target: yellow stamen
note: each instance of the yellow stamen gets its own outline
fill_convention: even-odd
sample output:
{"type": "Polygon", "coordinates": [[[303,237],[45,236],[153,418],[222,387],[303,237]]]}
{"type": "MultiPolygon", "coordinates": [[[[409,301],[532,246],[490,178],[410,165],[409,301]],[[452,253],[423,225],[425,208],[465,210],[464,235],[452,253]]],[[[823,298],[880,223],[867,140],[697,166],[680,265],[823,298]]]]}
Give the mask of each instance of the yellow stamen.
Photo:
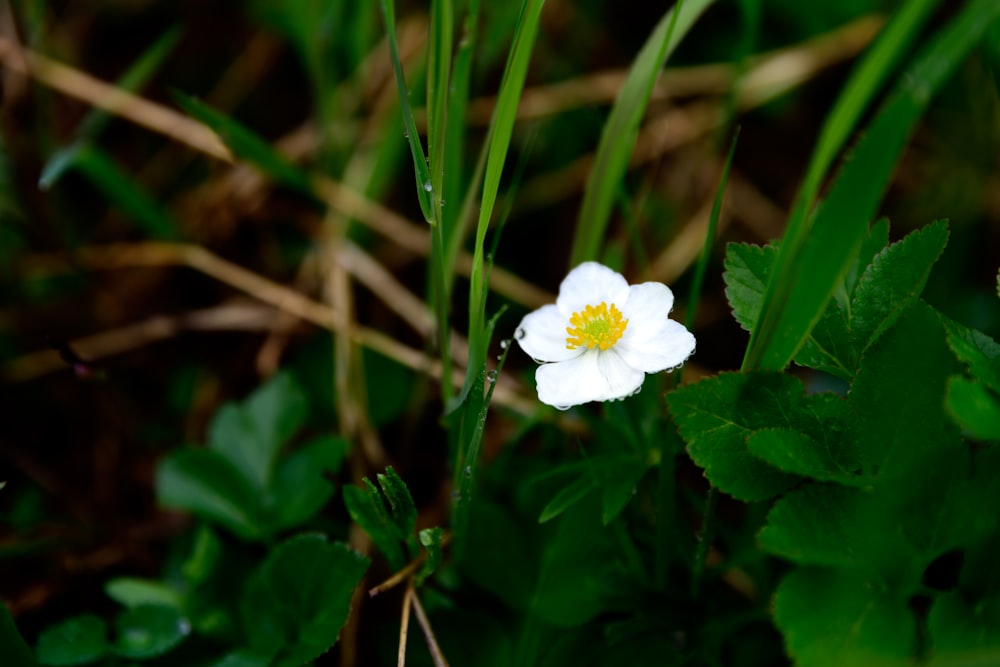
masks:
{"type": "Polygon", "coordinates": [[[572,350],[581,347],[592,348],[596,347],[603,351],[613,347],[623,334],[628,322],[613,303],[609,308],[604,301],[596,306],[587,305],[583,310],[573,313],[569,320],[572,326],[565,328],[568,335],[566,341],[567,349],[572,350]]]}

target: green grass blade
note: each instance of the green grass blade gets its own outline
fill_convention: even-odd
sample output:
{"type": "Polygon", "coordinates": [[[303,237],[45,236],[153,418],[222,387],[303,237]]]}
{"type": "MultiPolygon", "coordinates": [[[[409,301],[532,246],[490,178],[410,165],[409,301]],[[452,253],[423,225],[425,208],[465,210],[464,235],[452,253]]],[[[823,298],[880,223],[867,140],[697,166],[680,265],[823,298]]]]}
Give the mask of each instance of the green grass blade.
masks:
{"type": "Polygon", "coordinates": [[[380,5],[386,29],[390,55],[398,91],[400,104],[406,135],[411,151],[415,172],[417,194],[422,213],[426,221],[431,224],[437,224],[433,199],[433,183],[427,159],[417,129],[409,99],[409,95],[399,54],[394,7],[394,0],[380,0],[380,5]]]}
{"type": "MultiPolygon", "coordinates": [[[[451,53],[454,29],[454,10],[452,0],[432,0],[427,71],[427,106],[428,152],[430,163],[430,178],[434,193],[443,193],[443,184],[447,143],[447,127],[452,58],[451,53]]],[[[436,209],[435,219],[440,220],[440,197],[436,197],[433,203],[436,209]]]]}
{"type": "MultiPolygon", "coordinates": [[[[48,189],[69,169],[73,167],[77,156],[77,149],[81,142],[94,140],[104,129],[113,117],[108,111],[95,107],[83,118],[75,132],[76,141],[54,152],[43,167],[38,186],[43,189],[48,189]]],[[[165,32],[136,60],[116,83],[116,87],[123,91],[134,92],[144,87],[172,52],[182,33],[177,26],[165,32]]]]}
{"type": "Polygon", "coordinates": [[[544,0],[524,0],[509,57],[505,69],[491,123],[481,203],[476,232],[473,260],[470,277],[469,316],[469,363],[463,388],[458,400],[464,400],[479,368],[485,359],[487,338],[485,322],[485,300],[487,288],[484,270],[484,248],[485,238],[496,202],[501,178],[512,136],[515,119],[529,64],[544,0]]]}
{"type": "Polygon", "coordinates": [[[134,180],[100,149],[89,145],[82,145],[76,153],[75,167],[85,176],[119,208],[126,214],[150,237],[165,240],[173,240],[178,238],[178,227],[172,217],[164,210],[163,206],[143,190],[134,180]]]}
{"type": "Polygon", "coordinates": [[[619,93],[603,130],[593,165],[588,176],[571,253],[571,266],[596,258],[613,208],[615,193],[625,173],[654,84],[667,58],[713,0],[688,0],[679,3],[662,18],[636,58],[619,93]]]}
{"type": "Polygon", "coordinates": [[[913,127],[934,94],[944,83],[1000,12],[1000,4],[992,0],[972,0],[921,52],[916,62],[902,77],[891,98],[870,126],[866,134],[844,166],[828,197],[818,210],[808,236],[799,243],[783,243],[770,280],[758,324],[753,332],[742,369],[783,369],[793,357],[817,321],[874,217],[898,158],[913,127]]]}
{"type": "Polygon", "coordinates": [[[738,126],[733,135],[716,194],[711,213],[702,252],[696,265],[688,300],[685,327],[692,331],[698,306],[708,262],[715,237],[726,186],[740,131],[738,126]]]}

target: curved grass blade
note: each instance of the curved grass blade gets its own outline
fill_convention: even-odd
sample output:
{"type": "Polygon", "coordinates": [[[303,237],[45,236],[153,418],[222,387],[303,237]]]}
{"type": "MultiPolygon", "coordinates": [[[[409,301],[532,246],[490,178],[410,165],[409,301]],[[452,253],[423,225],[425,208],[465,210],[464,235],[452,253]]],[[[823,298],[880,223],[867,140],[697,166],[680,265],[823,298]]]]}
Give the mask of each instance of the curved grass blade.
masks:
{"type": "Polygon", "coordinates": [[[769,281],[757,327],[752,334],[742,369],[783,369],[794,356],[819,318],[867,231],[870,220],[874,217],[898,158],[916,122],[934,94],[944,83],[991,23],[1000,13],[1000,4],[992,0],[973,0],[921,52],[916,62],[901,78],[893,94],[843,167],[827,198],[816,212],[812,228],[806,237],[804,226],[790,227],[769,281]]]}
{"type": "Polygon", "coordinates": [[[615,193],[625,173],[637,136],[640,123],[645,113],[653,86],[663,67],[665,61],[703,12],[715,0],[687,0],[680,2],[662,18],[637,56],[621,89],[603,129],[593,166],[588,176],[571,252],[570,266],[574,266],[586,260],[596,259],[613,206],[615,193]]]}

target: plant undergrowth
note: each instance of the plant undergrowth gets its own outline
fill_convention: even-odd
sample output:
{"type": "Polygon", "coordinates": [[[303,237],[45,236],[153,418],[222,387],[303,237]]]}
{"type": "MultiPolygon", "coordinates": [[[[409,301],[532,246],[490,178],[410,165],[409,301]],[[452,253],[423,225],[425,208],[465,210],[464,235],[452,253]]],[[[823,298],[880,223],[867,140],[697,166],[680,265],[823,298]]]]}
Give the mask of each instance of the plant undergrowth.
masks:
{"type": "MultiPolygon", "coordinates": [[[[211,61],[221,17],[186,15],[172,27],[142,25],[139,54],[104,83],[60,63],[56,10],[40,2],[10,3],[18,37],[0,37],[15,108],[4,129],[0,207],[2,410],[0,510],[7,530],[1,539],[0,664],[258,667],[308,665],[916,665],[1000,665],[1000,343],[999,220],[986,201],[996,174],[1000,5],[995,0],[820,3],[690,0],[625,20],[599,2],[431,0],[428,8],[369,3],[257,0],[240,9],[242,49],[229,69],[211,61]],[[514,321],[549,302],[562,275],[589,260],[650,282],[671,282],[699,349],[684,367],[648,376],[633,396],[560,412],[538,402],[514,321]],[[795,101],[810,61],[851,50],[812,125],[807,149],[793,142],[795,101]],[[912,184],[953,167],[945,150],[929,165],[935,139],[967,148],[958,176],[921,191],[912,184]],[[618,30],[631,45],[616,71],[590,73],[618,30]],[[272,138],[274,116],[309,120],[281,140],[272,138]],[[784,178],[780,206],[753,187],[784,178]],[[67,112],[61,94],[88,104],[67,112]],[[155,80],[162,96],[141,98],[155,80]]],[[[123,8],[105,2],[92,21],[114,23],[123,8]]]]}

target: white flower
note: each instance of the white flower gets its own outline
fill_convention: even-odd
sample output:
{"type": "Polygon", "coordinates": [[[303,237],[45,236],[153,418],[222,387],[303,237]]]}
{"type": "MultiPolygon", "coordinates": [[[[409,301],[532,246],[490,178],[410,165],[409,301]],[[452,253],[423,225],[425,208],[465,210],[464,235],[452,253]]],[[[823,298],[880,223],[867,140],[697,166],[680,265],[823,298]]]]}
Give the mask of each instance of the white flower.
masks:
{"type": "Polygon", "coordinates": [[[621,399],[638,392],[647,374],[680,367],[695,350],[695,337],[683,326],[667,317],[673,305],[673,293],[663,283],[649,282],[630,286],[622,275],[596,262],[585,262],[572,270],[561,283],[556,304],[545,306],[525,316],[515,333],[515,338],[525,352],[542,365],[536,371],[536,382],[539,400],[563,410],[587,402],[621,399]]]}

